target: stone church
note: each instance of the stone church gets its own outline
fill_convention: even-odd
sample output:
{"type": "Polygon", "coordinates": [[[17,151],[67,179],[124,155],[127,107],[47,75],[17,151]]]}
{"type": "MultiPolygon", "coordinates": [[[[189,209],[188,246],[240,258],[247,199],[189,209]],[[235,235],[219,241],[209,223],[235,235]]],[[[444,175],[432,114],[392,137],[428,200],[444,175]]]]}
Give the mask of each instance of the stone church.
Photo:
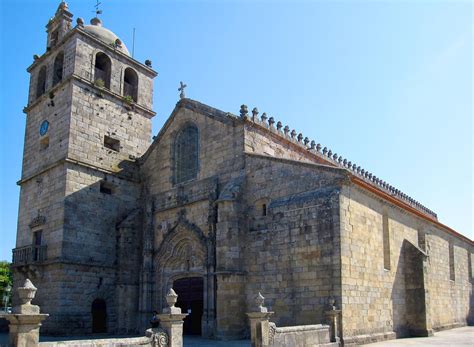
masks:
{"type": "Polygon", "coordinates": [[[27,69],[31,76],[26,114],[26,126],[16,247],[13,251],[14,284],[18,287],[28,276],[38,288],[36,302],[49,317],[41,327],[44,334],[143,333],[154,311],[163,309],[165,292],[172,286],[178,294],[178,305],[190,315],[185,319],[184,332],[219,339],[248,337],[247,312],[259,290],[266,298],[266,305],[275,313],[272,319],[280,326],[324,323],[327,306],[333,299],[342,311],[340,326],[345,344],[356,343],[365,335],[377,340],[405,336],[426,336],[437,330],[469,324],[474,319],[473,264],[474,242],[439,222],[435,213],[382,179],[266,115],[242,105],[237,114],[222,111],[185,97],[183,89],[181,98],[157,136],[151,137],[153,82],[157,74],[150,61],[142,63],[132,58],[125,44],[96,17],[88,25],[79,17],[74,25],[67,4],[62,2],[47,24],[47,48],[27,69]]]}

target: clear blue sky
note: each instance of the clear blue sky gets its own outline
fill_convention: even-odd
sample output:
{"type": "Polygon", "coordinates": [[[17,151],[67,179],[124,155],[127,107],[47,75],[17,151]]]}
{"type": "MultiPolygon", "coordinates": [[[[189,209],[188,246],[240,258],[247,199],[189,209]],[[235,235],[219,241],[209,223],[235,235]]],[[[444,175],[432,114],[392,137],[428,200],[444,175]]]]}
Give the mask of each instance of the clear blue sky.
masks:
{"type": "MultiPolygon", "coordinates": [[[[473,239],[473,140],[473,65],[473,10],[471,1],[171,1],[101,0],[104,26],[114,31],[131,50],[132,46],[132,29],[136,28],[135,58],[142,62],[150,58],[159,74],[155,82],[154,108],[157,113],[152,132],[157,133],[178,100],[178,84],[181,79],[188,84],[187,96],[237,115],[242,102],[263,111],[377,175],[437,212],[440,221],[473,239]]],[[[10,259],[15,243],[19,188],[14,183],[20,178],[25,119],[22,109],[26,104],[29,79],[26,69],[33,61],[33,54],[41,55],[45,50],[45,26],[60,1],[1,0],[0,108],[2,118],[0,196],[0,259],[10,259]]],[[[82,17],[87,21],[93,16],[94,0],[69,0],[69,7],[75,18],[82,17]]]]}

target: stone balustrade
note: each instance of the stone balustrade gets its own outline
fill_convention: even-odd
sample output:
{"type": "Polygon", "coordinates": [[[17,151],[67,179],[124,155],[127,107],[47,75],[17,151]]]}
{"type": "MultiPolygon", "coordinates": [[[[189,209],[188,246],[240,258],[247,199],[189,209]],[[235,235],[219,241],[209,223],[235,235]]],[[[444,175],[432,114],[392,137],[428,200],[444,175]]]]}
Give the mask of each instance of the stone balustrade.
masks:
{"type": "Polygon", "coordinates": [[[13,254],[12,261],[13,265],[24,265],[39,262],[45,261],[47,258],[47,245],[34,246],[36,245],[30,245],[13,249],[13,254]]]}
{"type": "Polygon", "coordinates": [[[250,121],[263,127],[310,152],[316,156],[321,158],[337,166],[345,169],[349,171],[354,175],[373,186],[400,200],[421,212],[428,215],[432,218],[437,219],[437,214],[417,201],[393,186],[364,169],[361,166],[346,159],[326,147],[323,148],[321,144],[316,144],[315,140],[310,141],[307,137],[303,140],[303,133],[297,134],[296,130],[290,131],[288,124],[284,127],[279,120],[275,128],[275,121],[273,117],[268,118],[265,112],[258,120],[258,108],[252,109],[252,119],[248,118],[248,106],[242,105],[240,111],[241,118],[245,120],[250,121]]]}

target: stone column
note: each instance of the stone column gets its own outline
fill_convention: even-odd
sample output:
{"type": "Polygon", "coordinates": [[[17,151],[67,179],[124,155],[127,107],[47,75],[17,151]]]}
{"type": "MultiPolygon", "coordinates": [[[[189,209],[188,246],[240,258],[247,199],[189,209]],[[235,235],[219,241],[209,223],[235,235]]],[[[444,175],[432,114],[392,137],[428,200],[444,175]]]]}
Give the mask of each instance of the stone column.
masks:
{"type": "Polygon", "coordinates": [[[164,346],[173,347],[183,347],[183,320],[188,314],[181,314],[181,308],[174,306],[177,301],[178,296],[171,287],[166,297],[166,301],[170,307],[163,309],[163,314],[159,314],[158,316],[160,327],[156,329],[154,328],[147,330],[147,336],[151,337],[153,341],[153,346],[158,347],[164,346]]]}
{"type": "Polygon", "coordinates": [[[331,300],[331,309],[325,312],[325,313],[328,318],[330,329],[330,341],[333,342],[339,342],[340,340],[340,328],[339,330],[340,318],[341,310],[336,309],[335,302],[335,300],[331,300]]]}
{"type": "Polygon", "coordinates": [[[269,332],[270,328],[269,323],[269,319],[273,312],[268,312],[267,308],[263,306],[264,298],[260,292],[259,292],[255,299],[256,307],[251,312],[247,313],[250,322],[251,340],[251,347],[265,347],[270,345],[270,341],[269,332]]]}
{"type": "Polygon", "coordinates": [[[31,304],[37,290],[29,279],[26,279],[23,286],[17,289],[21,303],[20,305],[13,308],[13,313],[5,316],[5,317],[9,322],[9,338],[11,346],[20,347],[31,347],[38,346],[39,342],[39,331],[41,324],[41,322],[49,316],[48,314],[40,314],[40,310],[39,306],[31,304]]]}

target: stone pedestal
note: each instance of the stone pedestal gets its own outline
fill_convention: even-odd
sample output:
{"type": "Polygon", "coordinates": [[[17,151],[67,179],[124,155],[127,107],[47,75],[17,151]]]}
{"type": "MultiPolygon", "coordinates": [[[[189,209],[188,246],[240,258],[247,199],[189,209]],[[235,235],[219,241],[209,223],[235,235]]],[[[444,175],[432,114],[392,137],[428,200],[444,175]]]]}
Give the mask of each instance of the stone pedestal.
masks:
{"type": "Polygon", "coordinates": [[[162,314],[157,315],[159,322],[159,328],[147,330],[147,337],[149,334],[153,341],[153,346],[156,347],[166,346],[171,347],[183,347],[183,320],[188,314],[181,314],[181,308],[174,306],[177,301],[177,295],[173,289],[171,288],[166,296],[166,300],[169,306],[163,310],[162,314]]]}
{"type": "Polygon", "coordinates": [[[35,297],[36,289],[29,279],[26,279],[23,287],[17,288],[21,302],[20,306],[14,306],[13,313],[5,316],[5,317],[9,322],[9,338],[11,346],[20,347],[31,347],[38,346],[39,342],[39,331],[41,324],[41,322],[49,316],[48,314],[40,314],[40,307],[31,304],[31,300],[35,297]]]}
{"type": "Polygon", "coordinates": [[[269,333],[270,330],[269,319],[273,312],[268,312],[267,308],[263,306],[264,298],[259,292],[255,300],[256,304],[256,308],[251,312],[247,313],[250,322],[251,342],[251,347],[264,347],[269,346],[270,342],[270,338],[269,333]]]}
{"type": "Polygon", "coordinates": [[[340,318],[341,310],[335,309],[337,308],[333,305],[331,310],[325,312],[325,313],[328,318],[330,329],[330,341],[333,342],[339,342],[340,340],[340,328],[339,330],[340,318]]]}

